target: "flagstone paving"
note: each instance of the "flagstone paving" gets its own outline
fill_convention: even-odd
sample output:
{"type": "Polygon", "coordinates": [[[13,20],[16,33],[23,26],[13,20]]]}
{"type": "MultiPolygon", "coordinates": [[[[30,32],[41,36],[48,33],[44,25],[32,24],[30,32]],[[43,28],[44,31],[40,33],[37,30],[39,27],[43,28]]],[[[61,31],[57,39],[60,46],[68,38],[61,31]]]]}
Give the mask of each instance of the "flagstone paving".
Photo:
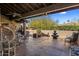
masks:
{"type": "Polygon", "coordinates": [[[54,40],[50,37],[51,38],[47,37],[43,37],[35,39],[31,37],[30,36],[29,40],[23,42],[25,43],[23,44],[19,47],[17,49],[17,54],[15,55],[26,56],[69,56],[70,54],[70,52],[69,45],[64,45],[64,41],[60,39],[56,40],[54,40]]]}

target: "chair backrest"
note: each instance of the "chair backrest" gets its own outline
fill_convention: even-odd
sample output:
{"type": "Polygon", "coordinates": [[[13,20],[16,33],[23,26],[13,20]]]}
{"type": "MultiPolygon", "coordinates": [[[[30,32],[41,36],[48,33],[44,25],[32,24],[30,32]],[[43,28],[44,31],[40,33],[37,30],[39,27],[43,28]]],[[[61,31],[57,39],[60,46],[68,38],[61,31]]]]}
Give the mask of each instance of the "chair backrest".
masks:
{"type": "Polygon", "coordinates": [[[78,33],[73,33],[73,41],[79,40],[78,39],[78,33]]]}

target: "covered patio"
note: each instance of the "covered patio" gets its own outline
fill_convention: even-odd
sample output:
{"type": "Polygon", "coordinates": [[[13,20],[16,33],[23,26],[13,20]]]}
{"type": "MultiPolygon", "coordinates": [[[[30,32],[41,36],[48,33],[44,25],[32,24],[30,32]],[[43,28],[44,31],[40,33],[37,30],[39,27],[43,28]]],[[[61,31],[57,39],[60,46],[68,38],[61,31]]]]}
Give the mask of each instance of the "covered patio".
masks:
{"type": "MultiPolygon", "coordinates": [[[[72,31],[61,31],[57,30],[58,35],[59,33],[59,38],[57,40],[53,40],[52,35],[51,37],[53,30],[51,31],[46,31],[49,33],[49,37],[44,37],[46,36],[38,38],[33,38],[33,31],[31,35],[30,33],[32,32],[29,30],[29,36],[27,33],[26,25],[28,21],[24,21],[28,19],[31,20],[29,19],[35,17],[39,16],[38,17],[43,15],[47,15],[52,13],[56,13],[69,10],[75,9],[79,9],[79,4],[77,3],[32,3],[34,4],[30,3],[12,3],[14,4],[10,3],[1,3],[0,6],[0,34],[1,32],[0,37],[0,43],[2,46],[2,42],[5,42],[2,40],[6,38],[6,37],[1,35],[6,32],[8,31],[4,30],[5,31],[1,30],[5,27],[5,25],[11,29],[14,35],[14,38],[9,38],[11,39],[15,39],[10,41],[8,39],[8,43],[9,43],[13,42],[13,46],[11,47],[10,48],[10,44],[8,48],[10,49],[4,48],[6,49],[2,50],[3,47],[1,46],[0,51],[0,55],[2,56],[6,55],[8,56],[12,55],[19,56],[69,56],[71,55],[71,51],[70,47],[71,47],[69,43],[65,44],[65,40],[64,40],[67,34],[68,35],[69,35],[73,33],[72,31]],[[17,39],[16,35],[18,34],[16,34],[17,28],[22,21],[23,27],[23,29],[22,27],[24,33],[23,36],[20,37],[20,35],[17,39]],[[22,40],[22,43],[18,44],[18,38],[22,40]],[[9,51],[5,54],[4,50],[5,50],[9,51]],[[14,54],[11,54],[10,52],[13,51],[12,53],[14,54]],[[6,25],[7,24],[9,25],[6,25]]],[[[45,31],[42,32],[46,33],[45,31]]],[[[8,36],[10,36],[9,33],[8,36]]]]}

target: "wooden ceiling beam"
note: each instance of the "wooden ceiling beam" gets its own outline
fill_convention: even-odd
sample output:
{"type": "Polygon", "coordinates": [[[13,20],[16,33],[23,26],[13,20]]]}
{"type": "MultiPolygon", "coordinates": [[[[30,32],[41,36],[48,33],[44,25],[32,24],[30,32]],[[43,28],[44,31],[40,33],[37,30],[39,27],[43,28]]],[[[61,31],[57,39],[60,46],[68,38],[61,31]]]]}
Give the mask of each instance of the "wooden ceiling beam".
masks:
{"type": "Polygon", "coordinates": [[[18,2],[18,6],[24,11],[22,12],[26,12],[27,11],[28,12],[24,7],[23,5],[22,7],[23,3],[19,4],[18,2]]]}
{"type": "Polygon", "coordinates": [[[22,11],[18,10],[19,9],[15,6],[13,5],[15,4],[10,3],[10,4],[7,3],[9,7],[10,8],[14,11],[11,13],[20,13],[22,11]]]}
{"type": "Polygon", "coordinates": [[[27,5],[31,10],[35,10],[28,2],[27,5]]]}
{"type": "Polygon", "coordinates": [[[43,2],[44,7],[46,7],[48,6],[44,3],[43,2]]]}
{"type": "Polygon", "coordinates": [[[20,13],[23,13],[25,11],[17,4],[19,3],[15,3],[13,4],[18,11],[20,11],[20,13]]]}
{"type": "Polygon", "coordinates": [[[2,13],[0,14],[7,14],[8,13],[8,9],[6,12],[2,7],[0,12],[2,13]]]}
{"type": "Polygon", "coordinates": [[[3,6],[1,4],[1,11],[10,12],[9,11],[11,10],[9,10],[3,6]],[[6,10],[7,11],[5,11],[5,10],[6,10]]]}
{"type": "Polygon", "coordinates": [[[14,7],[13,8],[16,12],[17,13],[21,13],[21,9],[20,11],[21,7],[20,9],[17,8],[19,7],[14,4],[16,3],[10,5],[14,7]]]}
{"type": "Polygon", "coordinates": [[[38,3],[34,3],[34,6],[38,9],[39,8],[38,3]]]}
{"type": "Polygon", "coordinates": [[[34,16],[32,15],[37,15],[45,13],[58,12],[59,11],[60,12],[62,10],[68,9],[76,7],[79,7],[79,4],[77,3],[63,3],[63,5],[62,6],[55,4],[54,6],[53,4],[49,6],[36,10],[33,11],[28,13],[22,14],[23,17],[34,16]]]}
{"type": "Polygon", "coordinates": [[[29,9],[25,6],[25,3],[22,3],[21,6],[25,11],[26,12],[27,11],[28,13],[29,9]]]}
{"type": "Polygon", "coordinates": [[[10,7],[5,4],[1,4],[1,6],[5,8],[5,12],[7,10],[10,12],[15,12],[13,10],[9,8],[10,7]]]}
{"type": "Polygon", "coordinates": [[[21,4],[22,7],[26,9],[26,11],[30,12],[28,11],[30,11],[26,5],[26,3],[21,4]]]}
{"type": "Polygon", "coordinates": [[[16,12],[16,9],[12,6],[10,6],[12,5],[7,3],[6,5],[8,6],[8,9],[12,10],[12,13],[16,12]]]}

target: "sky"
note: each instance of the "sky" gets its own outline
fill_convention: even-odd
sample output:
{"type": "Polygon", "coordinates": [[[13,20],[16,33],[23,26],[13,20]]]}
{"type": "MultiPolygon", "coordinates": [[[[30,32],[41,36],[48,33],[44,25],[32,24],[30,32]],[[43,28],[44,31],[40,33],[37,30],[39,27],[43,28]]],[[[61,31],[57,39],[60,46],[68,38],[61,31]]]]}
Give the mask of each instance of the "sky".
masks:
{"type": "Polygon", "coordinates": [[[64,24],[62,23],[67,22],[67,20],[74,21],[76,21],[73,19],[79,19],[79,9],[75,9],[73,10],[65,11],[53,14],[49,14],[48,17],[49,18],[52,20],[56,20],[54,21],[58,20],[59,24],[64,24]]]}
{"type": "Polygon", "coordinates": [[[74,21],[79,19],[79,9],[72,9],[74,10],[65,11],[57,13],[52,14],[54,13],[50,14],[49,14],[45,16],[46,15],[37,17],[31,18],[33,19],[37,19],[46,18],[50,19],[54,21],[58,21],[59,24],[63,24],[65,22],[66,24],[67,20],[74,21]]]}

